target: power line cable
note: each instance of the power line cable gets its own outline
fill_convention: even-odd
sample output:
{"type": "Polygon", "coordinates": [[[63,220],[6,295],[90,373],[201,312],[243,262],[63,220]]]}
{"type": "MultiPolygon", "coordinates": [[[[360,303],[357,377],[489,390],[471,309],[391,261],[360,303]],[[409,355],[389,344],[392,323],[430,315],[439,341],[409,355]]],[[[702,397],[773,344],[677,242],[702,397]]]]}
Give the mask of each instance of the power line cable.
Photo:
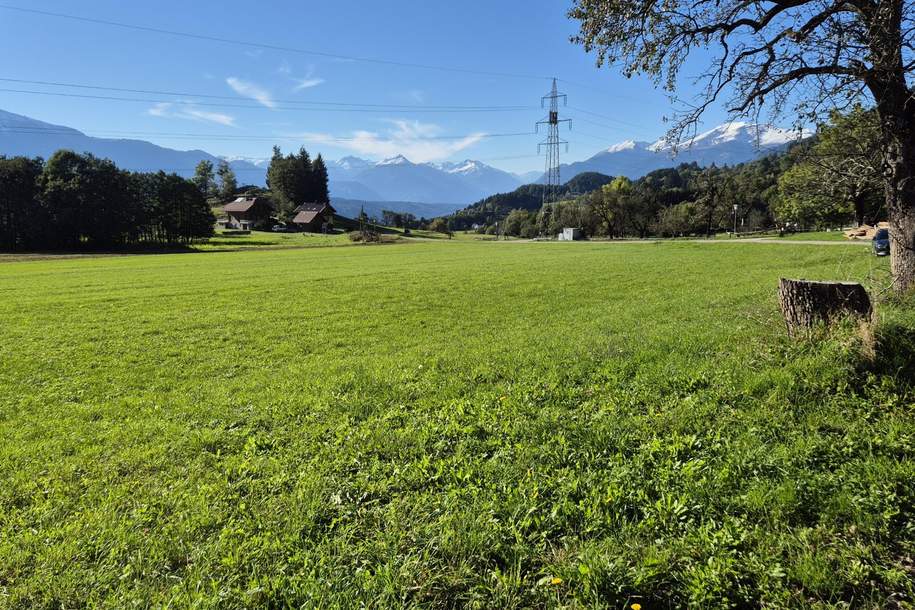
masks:
{"type": "Polygon", "coordinates": [[[487,109],[483,108],[477,109],[470,108],[460,109],[427,109],[411,106],[404,106],[399,108],[395,106],[370,108],[349,108],[333,107],[319,108],[272,106],[268,106],[261,104],[234,104],[207,102],[181,101],[162,99],[146,99],[58,92],[26,90],[6,88],[0,88],[0,92],[19,94],[111,101],[117,101],[152,104],[178,104],[197,107],[246,109],[292,112],[342,112],[371,113],[396,111],[400,112],[441,113],[476,113],[499,112],[518,112],[515,108],[495,107],[487,109]]]}
{"type": "Polygon", "coordinates": [[[609,125],[602,123],[578,116],[573,117],[575,121],[579,122],[583,122],[591,125],[601,127],[613,131],[623,131],[626,129],[621,126],[615,126],[609,125]]]}
{"type": "MultiPolygon", "coordinates": [[[[37,135],[47,134],[52,135],[78,137],[105,137],[101,134],[109,136],[160,137],[166,138],[189,139],[237,140],[270,141],[313,141],[318,143],[327,142],[350,142],[364,139],[359,137],[322,136],[318,134],[308,134],[301,136],[225,134],[208,134],[177,132],[110,131],[93,131],[96,135],[67,128],[10,127],[0,129],[0,134],[7,133],[15,133],[37,135]]],[[[410,137],[401,136],[391,137],[378,137],[380,141],[410,142],[460,140],[474,137],[483,139],[531,136],[537,135],[533,132],[495,133],[480,132],[471,134],[440,136],[410,137]]]]}
{"type": "Polygon", "coordinates": [[[500,157],[484,158],[478,159],[478,161],[485,162],[495,161],[514,160],[536,158],[541,158],[541,155],[519,155],[515,156],[508,156],[500,157]]]}
{"type": "Polygon", "coordinates": [[[489,71],[458,67],[398,61],[392,60],[339,54],[242,40],[223,38],[222,37],[171,30],[56,12],[1,4],[0,9],[82,22],[179,37],[267,50],[287,52],[342,60],[393,66],[498,77],[537,80],[546,80],[552,77],[527,74],[489,71]]]}
{"type": "Polygon", "coordinates": [[[585,137],[593,139],[602,142],[605,146],[607,142],[605,137],[596,136],[590,133],[582,132],[579,130],[573,134],[575,138],[580,137],[585,137]]]}
{"type": "MultiPolygon", "coordinates": [[[[642,103],[645,101],[637,97],[625,95],[598,87],[578,82],[560,78],[559,81],[572,86],[578,87],[602,94],[612,98],[623,99],[629,100],[638,103],[642,103]]],[[[618,63],[616,64],[610,64],[603,66],[606,68],[623,67],[623,64],[618,63]]]]}
{"type": "MultiPolygon", "coordinates": [[[[513,111],[533,109],[538,109],[538,106],[499,106],[421,105],[335,102],[296,100],[271,100],[272,102],[282,104],[299,104],[309,106],[330,106],[407,109],[428,110],[479,110],[483,111],[500,110],[513,111]]],[[[4,82],[95,90],[129,93],[175,96],[195,98],[246,101],[245,97],[155,90],[134,89],[82,84],[31,80],[0,77],[0,82],[4,82]]]]}
{"type": "Polygon", "coordinates": [[[640,129],[648,129],[646,126],[624,121],[611,116],[570,106],[569,109],[572,110],[614,122],[619,123],[625,126],[640,129]]]}

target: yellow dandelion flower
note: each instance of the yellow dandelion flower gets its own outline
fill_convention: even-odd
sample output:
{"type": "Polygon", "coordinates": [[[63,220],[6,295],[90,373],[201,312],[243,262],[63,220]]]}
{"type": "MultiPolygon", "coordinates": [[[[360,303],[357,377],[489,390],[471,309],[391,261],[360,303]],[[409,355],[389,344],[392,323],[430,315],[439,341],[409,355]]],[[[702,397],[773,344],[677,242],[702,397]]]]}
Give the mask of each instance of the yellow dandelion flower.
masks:
{"type": "Polygon", "coordinates": [[[638,603],[634,603],[630,606],[631,610],[641,610],[642,606],[638,603]]]}
{"type": "Polygon", "coordinates": [[[551,579],[551,584],[554,585],[558,585],[562,583],[563,581],[562,579],[558,577],[555,577],[551,579]]]}

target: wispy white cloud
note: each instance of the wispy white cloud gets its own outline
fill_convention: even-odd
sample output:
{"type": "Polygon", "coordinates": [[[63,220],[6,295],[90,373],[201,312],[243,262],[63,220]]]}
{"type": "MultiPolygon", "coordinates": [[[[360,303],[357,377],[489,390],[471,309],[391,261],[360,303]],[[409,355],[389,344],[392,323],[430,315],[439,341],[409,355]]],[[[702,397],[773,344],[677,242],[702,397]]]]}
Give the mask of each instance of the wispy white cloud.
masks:
{"type": "Polygon", "coordinates": [[[470,147],[481,141],[487,135],[481,132],[458,139],[433,139],[440,136],[442,129],[438,125],[397,119],[389,119],[392,128],[383,133],[364,131],[356,131],[346,138],[339,138],[325,133],[305,133],[296,135],[307,141],[342,148],[363,155],[375,158],[388,158],[400,154],[415,162],[419,163],[444,160],[454,154],[470,147]]]}
{"type": "Polygon", "coordinates": [[[294,83],[293,91],[297,92],[323,84],[326,80],[315,76],[315,66],[309,66],[305,77],[298,77],[294,75],[293,69],[288,61],[284,60],[277,69],[278,73],[287,77],[290,81],[294,83]]]}
{"type": "Polygon", "coordinates": [[[407,92],[407,96],[413,101],[419,104],[425,103],[425,94],[422,90],[414,89],[407,92]]]}
{"type": "Polygon", "coordinates": [[[236,127],[236,119],[232,115],[201,110],[192,104],[159,103],[148,109],[147,113],[152,116],[164,118],[173,118],[213,123],[231,127],[236,127]]]}
{"type": "Polygon", "coordinates": [[[305,77],[307,78],[293,78],[292,80],[296,83],[293,90],[297,92],[323,84],[325,80],[321,78],[305,77]]]}
{"type": "Polygon", "coordinates": [[[255,100],[264,106],[272,109],[276,108],[276,104],[271,93],[264,88],[254,83],[240,79],[236,77],[228,77],[226,82],[237,94],[255,100]]]}
{"type": "Polygon", "coordinates": [[[173,105],[168,103],[158,103],[147,111],[148,115],[159,117],[165,117],[170,115],[170,111],[173,105]]]}

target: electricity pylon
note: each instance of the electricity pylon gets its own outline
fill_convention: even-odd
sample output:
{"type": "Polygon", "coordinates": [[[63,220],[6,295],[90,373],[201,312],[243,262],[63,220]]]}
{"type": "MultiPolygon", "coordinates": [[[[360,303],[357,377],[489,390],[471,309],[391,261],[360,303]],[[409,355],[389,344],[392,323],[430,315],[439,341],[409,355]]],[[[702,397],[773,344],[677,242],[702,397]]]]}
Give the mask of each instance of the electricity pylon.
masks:
{"type": "Polygon", "coordinates": [[[540,125],[548,125],[548,137],[538,145],[538,155],[543,147],[547,148],[545,180],[542,202],[544,204],[555,202],[559,197],[561,185],[560,166],[560,147],[564,144],[568,153],[568,142],[560,139],[560,123],[568,123],[571,130],[571,119],[559,119],[559,101],[562,97],[563,105],[567,105],[567,96],[558,92],[557,79],[554,78],[551,93],[542,97],[541,103],[542,107],[546,107],[546,101],[549,100],[549,116],[537,123],[536,128],[538,134],[540,125]]]}

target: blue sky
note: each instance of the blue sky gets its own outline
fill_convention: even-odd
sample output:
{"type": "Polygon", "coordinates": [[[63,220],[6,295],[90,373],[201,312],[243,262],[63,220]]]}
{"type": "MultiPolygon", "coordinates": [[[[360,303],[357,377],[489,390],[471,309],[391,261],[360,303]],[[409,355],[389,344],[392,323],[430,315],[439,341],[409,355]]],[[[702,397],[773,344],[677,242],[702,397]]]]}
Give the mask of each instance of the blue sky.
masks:
{"type": "MultiPolygon", "coordinates": [[[[570,101],[565,116],[573,119],[572,131],[563,134],[571,146],[563,161],[581,160],[610,145],[627,139],[654,140],[666,131],[662,119],[672,111],[668,98],[645,78],[626,79],[611,70],[594,68],[594,59],[568,40],[576,25],[564,16],[570,3],[545,0],[468,0],[458,3],[439,0],[347,0],[256,3],[250,0],[126,2],[111,0],[0,0],[0,4],[321,53],[520,75],[496,76],[349,60],[287,50],[261,49],[0,9],[0,53],[5,59],[0,78],[185,94],[173,96],[0,81],[0,89],[143,100],[97,99],[0,91],[0,108],[103,137],[133,137],[180,149],[202,149],[217,155],[267,158],[274,143],[289,151],[302,145],[333,160],[350,154],[378,160],[401,152],[415,162],[474,158],[511,171],[542,170],[543,160],[536,156],[539,135],[487,137],[487,134],[528,133],[543,115],[538,102],[550,87],[549,76],[557,76],[570,101]],[[441,112],[441,106],[517,107],[511,110],[441,112]],[[315,107],[312,102],[363,104],[356,113],[351,106],[315,107]]],[[[708,126],[725,120],[721,109],[713,109],[706,119],[708,126]]]]}

